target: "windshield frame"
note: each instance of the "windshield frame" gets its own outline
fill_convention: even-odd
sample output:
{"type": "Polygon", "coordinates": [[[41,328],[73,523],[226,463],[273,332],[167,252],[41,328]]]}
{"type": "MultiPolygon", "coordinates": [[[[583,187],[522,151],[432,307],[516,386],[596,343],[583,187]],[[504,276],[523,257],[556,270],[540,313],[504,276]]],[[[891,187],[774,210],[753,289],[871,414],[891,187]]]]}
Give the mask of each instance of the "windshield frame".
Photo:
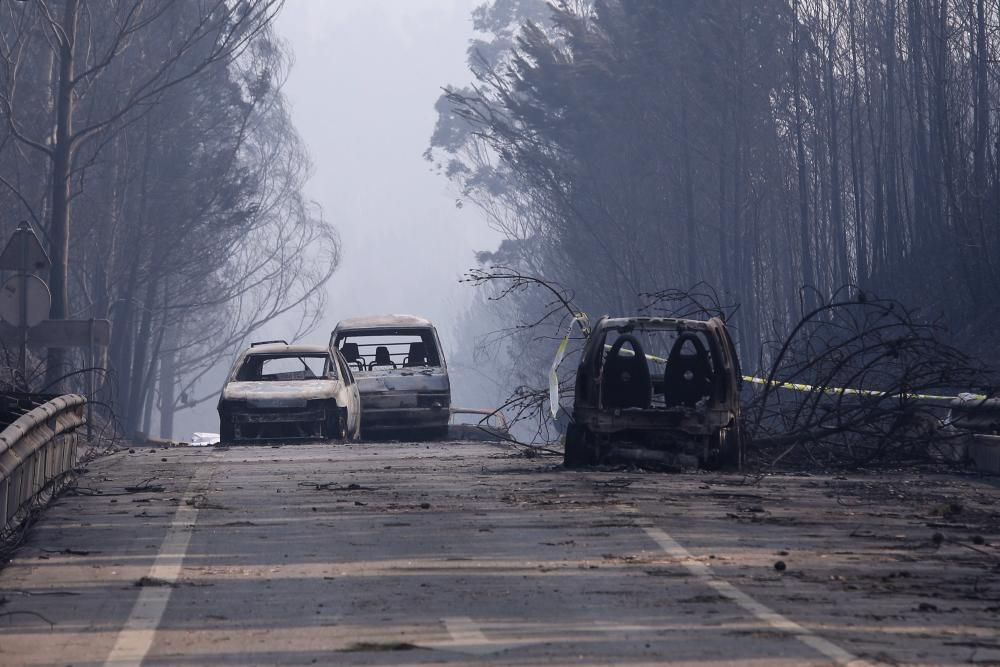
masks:
{"type": "MultiPolygon", "coordinates": [[[[251,352],[247,351],[238,360],[230,374],[229,382],[300,382],[318,380],[340,380],[340,373],[332,359],[331,352],[293,352],[289,351],[251,352]],[[265,360],[276,359],[299,359],[300,361],[304,358],[323,359],[323,370],[322,375],[310,378],[286,379],[268,379],[259,377],[251,379],[240,379],[240,373],[253,358],[261,358],[261,366],[265,360]]],[[[308,367],[303,360],[302,362],[304,366],[308,367]]]]}
{"type": "MultiPolygon", "coordinates": [[[[341,345],[344,340],[370,337],[375,338],[387,338],[397,336],[416,336],[425,344],[433,343],[433,351],[428,349],[426,355],[428,361],[434,358],[438,363],[415,366],[405,366],[400,362],[397,370],[439,369],[444,372],[447,367],[440,340],[435,327],[431,326],[404,326],[396,327],[372,327],[335,329],[331,336],[331,347],[342,353],[341,345]]],[[[362,355],[366,362],[372,361],[372,353],[362,355]]],[[[390,352],[393,357],[405,356],[400,353],[390,352]]],[[[377,344],[364,344],[373,348],[377,344]]],[[[380,366],[376,369],[384,369],[388,367],[380,366]]],[[[409,344],[401,342],[392,345],[409,344]]]]}

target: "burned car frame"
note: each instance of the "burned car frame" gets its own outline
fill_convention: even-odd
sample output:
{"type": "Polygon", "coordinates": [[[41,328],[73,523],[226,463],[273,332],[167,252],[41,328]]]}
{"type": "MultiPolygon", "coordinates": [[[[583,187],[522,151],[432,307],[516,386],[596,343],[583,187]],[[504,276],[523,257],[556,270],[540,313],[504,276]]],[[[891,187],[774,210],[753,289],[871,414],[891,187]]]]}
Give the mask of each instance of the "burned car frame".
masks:
{"type": "Polygon", "coordinates": [[[388,436],[442,438],[447,436],[450,418],[451,397],[450,382],[446,362],[436,329],[429,320],[411,315],[382,315],[348,319],[340,322],[331,334],[330,345],[341,352],[346,361],[354,366],[362,404],[362,432],[365,437],[388,436]]]}
{"type": "Polygon", "coordinates": [[[357,385],[350,370],[339,353],[324,346],[310,345],[289,345],[280,340],[254,344],[239,355],[228,376],[218,404],[221,444],[302,440],[342,440],[356,439],[360,431],[360,401],[357,385]]]}
{"type": "Polygon", "coordinates": [[[742,455],[740,399],[741,375],[735,347],[723,321],[717,317],[706,321],[655,317],[603,318],[597,322],[584,347],[577,373],[572,420],[566,431],[564,462],[568,468],[615,460],[625,460],[677,468],[694,467],[739,467],[742,455]],[[652,339],[657,341],[661,357],[647,349],[652,339]]]}

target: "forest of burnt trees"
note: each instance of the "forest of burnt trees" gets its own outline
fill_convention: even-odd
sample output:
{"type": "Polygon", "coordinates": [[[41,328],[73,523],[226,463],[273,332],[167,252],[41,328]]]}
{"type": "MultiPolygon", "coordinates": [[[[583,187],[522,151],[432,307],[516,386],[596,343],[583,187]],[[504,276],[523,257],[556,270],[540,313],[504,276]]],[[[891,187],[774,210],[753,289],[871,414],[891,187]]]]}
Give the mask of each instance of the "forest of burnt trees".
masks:
{"type": "MultiPolygon", "coordinates": [[[[308,157],[287,116],[281,89],[290,58],[271,27],[282,0],[0,0],[0,239],[6,240],[20,220],[31,222],[54,263],[47,277],[52,294],[51,318],[111,319],[110,376],[100,400],[111,407],[128,434],[149,430],[155,402],[167,438],[175,409],[217,397],[218,386],[199,386],[198,379],[264,323],[294,309],[306,330],[312,325],[324,299],[321,287],[336,267],[339,249],[335,233],[301,191],[308,172],[308,157]]],[[[83,362],[52,351],[34,359],[26,377],[2,377],[5,388],[41,391],[80,388],[78,374],[61,384],[59,378],[83,362]]],[[[16,350],[6,348],[2,366],[9,369],[16,350]]]]}
{"type": "MultiPolygon", "coordinates": [[[[708,283],[726,304],[740,304],[733,318],[746,368],[756,369],[766,342],[780,338],[808,307],[850,284],[857,293],[891,297],[943,321],[963,347],[996,362],[990,332],[1000,318],[996,297],[1000,283],[1000,3],[992,0],[566,0],[559,2],[494,0],[479,7],[474,18],[484,37],[469,50],[472,84],[447,88],[439,103],[439,120],[428,155],[460,188],[462,200],[478,205],[508,240],[480,258],[486,263],[511,267],[565,286],[590,315],[636,313],[650,293],[708,283]]],[[[532,355],[520,348],[512,357],[526,368],[544,368],[554,346],[545,340],[532,355]]],[[[527,294],[513,307],[526,316],[543,305],[527,294]]]]}

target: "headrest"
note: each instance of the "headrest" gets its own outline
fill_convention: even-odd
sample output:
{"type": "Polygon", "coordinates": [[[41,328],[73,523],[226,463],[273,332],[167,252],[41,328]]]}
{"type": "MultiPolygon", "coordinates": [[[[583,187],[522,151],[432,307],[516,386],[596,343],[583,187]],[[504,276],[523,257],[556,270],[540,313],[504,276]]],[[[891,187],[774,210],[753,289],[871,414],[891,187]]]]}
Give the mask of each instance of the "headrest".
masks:
{"type": "Polygon", "coordinates": [[[426,364],[426,345],[422,342],[415,342],[410,343],[408,356],[406,365],[411,366],[420,366],[426,364]]]}
{"type": "Polygon", "coordinates": [[[341,349],[341,352],[345,360],[349,362],[354,362],[358,360],[360,355],[359,351],[359,347],[357,343],[344,343],[341,349]]]}

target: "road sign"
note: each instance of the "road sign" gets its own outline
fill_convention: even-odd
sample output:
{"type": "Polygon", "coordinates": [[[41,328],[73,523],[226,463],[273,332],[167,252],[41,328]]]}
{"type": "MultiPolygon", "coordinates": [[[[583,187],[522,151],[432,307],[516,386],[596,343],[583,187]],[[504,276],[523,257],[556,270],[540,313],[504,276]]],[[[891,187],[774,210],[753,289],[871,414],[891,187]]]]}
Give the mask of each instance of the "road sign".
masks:
{"type": "Polygon", "coordinates": [[[0,254],[0,270],[5,270],[31,273],[47,270],[51,265],[50,261],[34,231],[28,223],[24,222],[20,224],[0,254]]]}
{"type": "Polygon", "coordinates": [[[48,315],[51,303],[51,297],[47,286],[41,279],[33,275],[19,275],[8,279],[0,288],[0,319],[14,326],[21,327],[32,327],[45,320],[48,315]]]}

